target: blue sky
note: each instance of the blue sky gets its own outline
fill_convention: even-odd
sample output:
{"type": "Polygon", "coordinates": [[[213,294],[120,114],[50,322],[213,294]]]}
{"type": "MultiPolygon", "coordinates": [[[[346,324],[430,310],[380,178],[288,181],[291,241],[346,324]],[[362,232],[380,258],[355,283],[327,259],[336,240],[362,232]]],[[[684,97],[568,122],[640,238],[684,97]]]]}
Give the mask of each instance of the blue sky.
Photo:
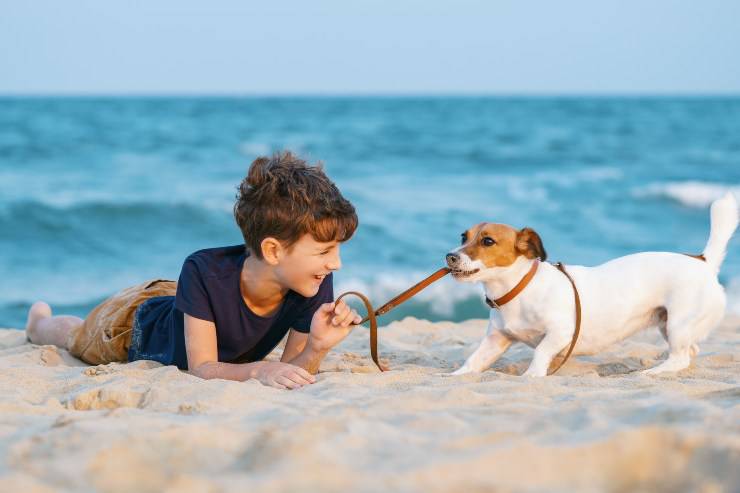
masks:
{"type": "Polygon", "coordinates": [[[90,1],[0,0],[0,93],[98,93],[377,94],[392,93],[529,94],[740,93],[740,0],[670,1],[662,0],[494,1],[457,0],[453,2],[334,0],[260,2],[221,0],[208,1],[90,1]]]}

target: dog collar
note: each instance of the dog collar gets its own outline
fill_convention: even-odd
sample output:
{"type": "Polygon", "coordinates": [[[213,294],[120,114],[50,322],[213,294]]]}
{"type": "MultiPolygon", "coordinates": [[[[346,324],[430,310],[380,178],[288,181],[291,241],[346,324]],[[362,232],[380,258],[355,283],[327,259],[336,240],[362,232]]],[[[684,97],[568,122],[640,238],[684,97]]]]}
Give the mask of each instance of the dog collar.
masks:
{"type": "Polygon", "coordinates": [[[527,286],[534,276],[538,268],[540,261],[538,257],[533,263],[529,271],[519,282],[516,286],[503,296],[491,301],[490,298],[486,297],[485,302],[492,308],[496,309],[504,305],[512,300],[527,286]]]}

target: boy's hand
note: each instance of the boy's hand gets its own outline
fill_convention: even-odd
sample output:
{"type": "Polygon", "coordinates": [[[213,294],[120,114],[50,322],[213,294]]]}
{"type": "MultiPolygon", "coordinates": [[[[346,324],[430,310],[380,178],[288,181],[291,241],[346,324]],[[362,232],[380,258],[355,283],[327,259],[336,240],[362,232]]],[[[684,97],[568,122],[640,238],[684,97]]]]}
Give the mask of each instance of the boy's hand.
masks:
{"type": "Polygon", "coordinates": [[[254,363],[253,377],[265,385],[283,389],[295,389],[310,384],[315,383],[315,377],[302,368],[288,363],[264,361],[254,363]]]}
{"type": "Polygon", "coordinates": [[[359,324],[362,319],[355,310],[350,308],[342,299],[337,303],[334,302],[321,305],[312,318],[309,340],[312,349],[320,352],[327,351],[343,340],[351,331],[354,325],[359,324]]]}

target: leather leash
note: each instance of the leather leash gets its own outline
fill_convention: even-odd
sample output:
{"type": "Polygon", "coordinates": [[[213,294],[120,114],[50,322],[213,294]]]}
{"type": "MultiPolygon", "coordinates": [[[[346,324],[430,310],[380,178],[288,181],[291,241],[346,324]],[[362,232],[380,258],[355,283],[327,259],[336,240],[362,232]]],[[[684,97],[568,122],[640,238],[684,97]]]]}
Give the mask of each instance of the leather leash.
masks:
{"type": "Polygon", "coordinates": [[[344,296],[353,295],[361,299],[367,311],[367,315],[358,325],[370,321],[370,347],[372,360],[381,371],[387,371],[389,368],[381,364],[378,357],[377,342],[378,342],[377,331],[377,317],[382,315],[408,300],[416,294],[443,277],[450,272],[450,268],[441,268],[431,275],[395,297],[378,309],[374,310],[368,298],[361,293],[354,291],[349,291],[344,293],[337,298],[336,302],[340,301],[344,296]]]}
{"type": "Polygon", "coordinates": [[[551,375],[557,372],[565,363],[569,358],[573,351],[579,337],[581,325],[581,305],[579,293],[573,280],[566,270],[564,266],[560,261],[559,263],[554,264],[568,279],[572,287],[574,294],[576,317],[575,328],[571,343],[565,356],[558,366],[553,371],[548,374],[551,375]]]}

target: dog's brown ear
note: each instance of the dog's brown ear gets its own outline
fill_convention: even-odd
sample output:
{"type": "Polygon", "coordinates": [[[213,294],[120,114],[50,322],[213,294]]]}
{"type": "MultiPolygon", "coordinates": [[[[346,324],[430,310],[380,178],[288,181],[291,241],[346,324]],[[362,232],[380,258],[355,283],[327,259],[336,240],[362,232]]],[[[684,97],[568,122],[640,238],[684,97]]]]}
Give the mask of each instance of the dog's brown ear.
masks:
{"type": "Polygon", "coordinates": [[[517,233],[516,246],[517,251],[531,259],[538,258],[542,261],[544,261],[548,258],[539,235],[532,228],[524,228],[517,233]]]}

